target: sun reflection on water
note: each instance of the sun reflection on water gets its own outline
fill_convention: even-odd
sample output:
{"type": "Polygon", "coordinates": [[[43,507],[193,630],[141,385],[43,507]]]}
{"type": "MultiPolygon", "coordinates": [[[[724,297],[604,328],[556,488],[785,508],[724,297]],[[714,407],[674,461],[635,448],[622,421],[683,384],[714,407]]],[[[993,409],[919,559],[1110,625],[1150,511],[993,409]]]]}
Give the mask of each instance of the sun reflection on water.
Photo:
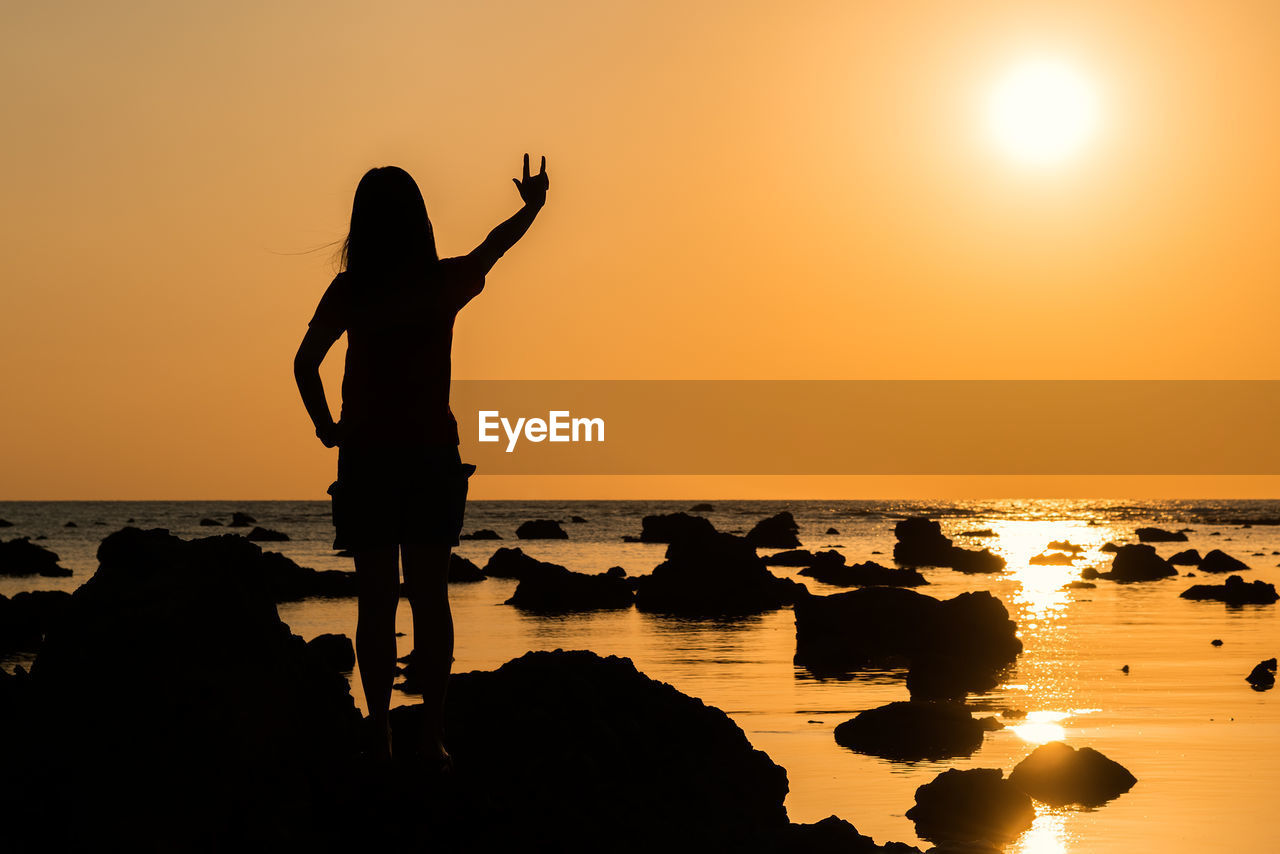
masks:
{"type": "Polygon", "coordinates": [[[1012,846],[1006,849],[1006,854],[1065,854],[1072,849],[1071,840],[1066,829],[1066,817],[1062,812],[1037,804],[1037,815],[1031,828],[1024,832],[1012,846]]]}
{"type": "Polygon", "coordinates": [[[1054,711],[1036,711],[1028,713],[1025,723],[1006,727],[1024,741],[1036,745],[1065,739],[1065,729],[1060,722],[1070,717],[1070,713],[1054,711]]]}

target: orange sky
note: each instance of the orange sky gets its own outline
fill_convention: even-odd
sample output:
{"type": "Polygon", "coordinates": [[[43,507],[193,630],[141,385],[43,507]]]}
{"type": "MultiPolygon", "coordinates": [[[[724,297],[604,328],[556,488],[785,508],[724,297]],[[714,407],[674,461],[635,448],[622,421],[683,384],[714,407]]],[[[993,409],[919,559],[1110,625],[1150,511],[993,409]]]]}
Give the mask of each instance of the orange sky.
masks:
{"type": "MultiPolygon", "coordinates": [[[[0,498],[323,498],[335,457],[316,442],[291,378],[291,356],[334,266],[327,244],[342,238],[356,180],[372,164],[405,166],[421,184],[443,254],[465,253],[519,205],[511,182],[523,151],[548,155],[551,201],[528,236],[490,275],[486,292],[460,316],[453,355],[457,378],[1277,378],[1279,118],[1280,7],[1272,2],[725,2],[369,4],[312,2],[10,4],[0,42],[6,120],[0,234],[7,262],[0,325],[5,410],[0,498]],[[1098,138],[1074,159],[1047,171],[1018,167],[983,139],[982,99],[1005,69],[1026,55],[1055,55],[1095,80],[1104,110],[1098,138]]],[[[473,496],[779,495],[1004,494],[1275,494],[1270,482],[853,480],[601,481],[476,478],[473,496]]],[[[324,370],[336,412],[341,343],[324,370]]]]}

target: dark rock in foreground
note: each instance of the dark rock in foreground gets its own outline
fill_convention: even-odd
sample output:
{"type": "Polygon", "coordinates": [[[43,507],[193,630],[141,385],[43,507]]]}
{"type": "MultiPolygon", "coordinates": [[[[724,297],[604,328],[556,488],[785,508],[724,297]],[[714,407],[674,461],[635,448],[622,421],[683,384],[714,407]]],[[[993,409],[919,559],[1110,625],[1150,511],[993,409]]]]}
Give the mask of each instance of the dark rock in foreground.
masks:
{"type": "Polygon", "coordinates": [[[43,577],[64,577],[73,575],[71,570],[60,566],[59,557],[55,552],[31,542],[27,536],[7,541],[0,541],[0,576],[22,576],[39,575],[43,577]]]}
{"type": "Polygon", "coordinates": [[[1136,533],[1141,543],[1156,542],[1183,542],[1187,541],[1187,537],[1185,533],[1180,531],[1173,532],[1154,527],[1143,527],[1136,529],[1136,533]]]}
{"type": "Polygon", "coordinates": [[[243,538],[230,534],[193,541],[198,543],[202,542],[224,540],[229,542],[240,541],[258,551],[257,555],[247,549],[228,555],[228,559],[242,561],[251,566],[256,565],[264,579],[270,594],[276,603],[316,597],[321,598],[335,598],[354,597],[358,593],[356,573],[337,570],[319,571],[309,567],[303,567],[278,552],[261,552],[256,545],[243,538]]]}
{"type": "Polygon", "coordinates": [[[1225,573],[1242,571],[1250,568],[1246,563],[1218,549],[1214,549],[1207,553],[1201,560],[1199,564],[1199,571],[1209,573],[1225,573]]]}
{"type": "Polygon", "coordinates": [[[984,732],[1002,726],[993,718],[975,719],[968,707],[956,702],[897,702],[865,711],[837,726],[834,733],[836,743],[853,750],[893,760],[935,760],[972,755],[982,744],[984,732]]]}
{"type": "Polygon", "coordinates": [[[247,513],[237,511],[232,513],[232,520],[229,526],[236,527],[247,527],[256,524],[257,520],[247,513]]]}
{"type": "Polygon", "coordinates": [[[642,520],[642,530],[639,541],[654,543],[671,543],[691,537],[699,537],[715,534],[714,526],[705,518],[681,512],[670,514],[660,514],[645,516],[642,520]]]}
{"type": "Polygon", "coordinates": [[[747,540],[757,547],[768,548],[792,548],[800,546],[800,541],[798,537],[798,527],[790,511],[783,511],[773,516],[762,520],[755,524],[746,536],[747,540]]]}
{"type": "Polygon", "coordinates": [[[15,594],[12,598],[0,594],[0,654],[35,650],[41,642],[44,635],[57,623],[70,600],[71,594],[65,591],[30,591],[15,594]]]}
{"type": "Polygon", "coordinates": [[[289,536],[285,533],[270,529],[255,526],[246,536],[247,539],[254,541],[265,541],[282,542],[290,540],[289,536]]]}
{"type": "Polygon", "coordinates": [[[1157,554],[1154,547],[1144,544],[1130,544],[1119,547],[1114,557],[1111,570],[1107,572],[1099,573],[1096,577],[1124,583],[1141,582],[1150,581],[1177,575],[1177,570],[1157,554]]]}
{"type": "Polygon", "coordinates": [[[774,576],[756,554],[755,546],[745,538],[725,533],[676,540],[667,547],[666,560],[647,575],[636,579],[636,606],[643,611],[710,617],[747,615],[780,608],[808,595],[804,585],[774,576]]]}
{"type": "Polygon", "coordinates": [[[1228,577],[1224,585],[1194,585],[1181,593],[1181,598],[1195,600],[1209,600],[1220,601],[1230,605],[1261,604],[1273,604],[1280,599],[1274,585],[1257,580],[1250,583],[1246,582],[1237,574],[1228,577]]]}
{"type": "Polygon", "coordinates": [[[915,804],[905,815],[915,822],[918,835],[936,843],[959,842],[982,840],[999,843],[1011,841],[1032,825],[1035,817],[1035,809],[1028,795],[1004,777],[1001,769],[947,770],[915,791],[915,804]]]}
{"type": "Polygon", "coordinates": [[[317,636],[307,643],[308,650],[315,658],[331,669],[342,672],[350,672],[354,667],[356,662],[354,646],[351,639],[343,633],[326,633],[317,636]]]}
{"type": "Polygon", "coordinates": [[[832,815],[827,818],[811,824],[791,824],[780,841],[773,849],[782,854],[861,854],[921,854],[918,848],[901,843],[890,842],[883,846],[876,845],[872,838],[860,834],[851,823],[832,815]]]}
{"type": "Polygon", "coordinates": [[[496,532],[490,529],[481,529],[470,533],[460,535],[458,540],[499,540],[503,538],[496,532]]]}
{"type": "Polygon", "coordinates": [[[519,547],[499,547],[485,565],[483,572],[488,577],[521,579],[526,571],[535,570],[543,566],[560,566],[555,564],[545,563],[526,554],[519,547]]]}
{"type": "Polygon", "coordinates": [[[627,608],[634,603],[634,593],[622,567],[615,567],[604,573],[593,575],[575,572],[558,565],[540,562],[523,570],[515,592],[505,603],[526,610],[550,612],[576,612],[592,610],[627,608]]]}
{"type": "Polygon", "coordinates": [[[541,519],[523,522],[516,530],[517,539],[567,539],[568,535],[557,521],[541,519]]]}
{"type": "Polygon", "coordinates": [[[1015,767],[1009,775],[1009,781],[1037,800],[1055,806],[1071,804],[1098,806],[1128,791],[1138,781],[1126,768],[1092,748],[1084,747],[1077,750],[1061,742],[1049,742],[1038,747],[1015,767]]]}
{"type": "Polygon", "coordinates": [[[455,553],[451,553],[448,571],[448,583],[469,583],[483,581],[486,577],[483,571],[473,562],[455,553]]]}
{"type": "Polygon", "coordinates": [[[840,563],[818,563],[800,571],[800,575],[813,578],[822,583],[845,587],[876,586],[913,587],[925,585],[929,583],[921,573],[911,568],[890,568],[870,561],[850,566],[843,566],[843,556],[840,563]]]}
{"type": "Polygon", "coordinates": [[[893,555],[896,563],[909,567],[933,566],[950,568],[967,573],[997,572],[1003,570],[1006,564],[1005,560],[987,549],[975,551],[954,546],[951,540],[943,535],[939,523],[924,517],[910,517],[895,524],[896,542],[893,555]]]}
{"type": "Polygon", "coordinates": [[[804,549],[793,549],[762,556],[763,563],[770,566],[811,567],[820,564],[842,565],[846,562],[843,555],[833,550],[814,553],[804,549]]]}
{"type": "Polygon", "coordinates": [[[1177,553],[1168,559],[1169,564],[1177,566],[1198,566],[1202,559],[1197,549],[1189,549],[1177,553]]]}
{"type": "Polygon", "coordinates": [[[945,601],[902,588],[870,587],[844,593],[800,598],[795,607],[797,648],[794,662],[816,672],[845,672],[871,666],[917,665],[944,669],[954,675],[948,680],[971,691],[986,691],[998,681],[998,673],[1017,658],[1023,646],[1003,604],[988,592],[965,593],[945,601]]]}
{"type": "Polygon", "coordinates": [[[1277,658],[1272,658],[1258,663],[1246,678],[1246,680],[1254,690],[1261,691],[1268,690],[1275,686],[1277,667],[1277,658]]]}

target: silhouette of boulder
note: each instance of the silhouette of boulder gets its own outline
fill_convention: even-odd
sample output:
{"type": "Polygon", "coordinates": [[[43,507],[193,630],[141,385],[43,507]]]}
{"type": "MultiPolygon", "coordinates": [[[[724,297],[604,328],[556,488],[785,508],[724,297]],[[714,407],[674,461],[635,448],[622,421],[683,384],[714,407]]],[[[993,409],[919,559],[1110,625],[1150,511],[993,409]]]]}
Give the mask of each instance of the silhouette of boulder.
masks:
{"type": "Polygon", "coordinates": [[[222,527],[223,523],[214,519],[205,517],[207,518],[200,518],[199,525],[206,527],[217,526],[222,527]]]}
{"type": "Polygon", "coordinates": [[[1142,527],[1135,530],[1141,543],[1158,542],[1183,542],[1187,541],[1187,537],[1185,533],[1180,531],[1173,532],[1154,527],[1142,527]]]}
{"type": "Polygon", "coordinates": [[[1114,556],[1111,570],[1099,573],[1097,577],[1125,583],[1152,581],[1171,576],[1177,575],[1177,570],[1157,554],[1154,547],[1146,544],[1128,544],[1120,547],[1114,556]]]}
{"type": "Polygon", "coordinates": [[[490,558],[483,569],[484,574],[488,577],[521,579],[526,571],[535,570],[543,566],[559,566],[554,564],[545,563],[526,554],[519,547],[499,547],[490,558]]]}
{"type": "MultiPolygon", "coordinates": [[[[227,560],[234,559],[246,561],[261,573],[269,593],[275,602],[295,601],[310,598],[332,598],[353,597],[358,593],[356,573],[337,570],[317,570],[299,565],[282,554],[275,552],[260,552],[256,558],[247,550],[241,554],[229,555],[227,560]]],[[[243,541],[253,545],[249,540],[227,533],[221,537],[211,537],[206,540],[216,540],[224,538],[243,541]]]]}
{"type": "Polygon", "coordinates": [[[557,521],[542,519],[523,522],[516,530],[517,539],[567,539],[568,535],[557,521]]]}
{"type": "Polygon", "coordinates": [[[271,847],[322,846],[325,840],[324,811],[314,809],[324,779],[343,779],[338,767],[353,750],[358,716],[344,676],[329,667],[281,622],[258,564],[259,547],[239,536],[225,536],[185,542],[164,531],[127,528],[105,537],[98,549],[99,567],[92,577],[71,595],[61,619],[48,633],[31,670],[25,737],[8,745],[0,792],[7,807],[23,814],[48,850],[171,847],[234,851],[250,841],[271,847]]]}
{"type": "Polygon", "coordinates": [[[64,524],[64,528],[77,528],[78,524],[73,521],[69,521],[64,524]]]}
{"type": "Polygon", "coordinates": [[[0,541],[0,576],[23,576],[38,575],[44,577],[65,577],[73,575],[71,570],[60,566],[59,557],[54,551],[32,543],[28,537],[21,537],[6,541],[0,541]]]}
{"type": "Polygon", "coordinates": [[[352,671],[356,663],[354,646],[351,639],[347,635],[339,633],[326,633],[317,636],[307,643],[308,650],[315,658],[336,671],[345,672],[352,671]]]}
{"type": "Polygon", "coordinates": [[[1188,549],[1177,553],[1168,559],[1169,564],[1177,566],[1198,566],[1202,559],[1197,549],[1188,549]]]}
{"type": "Polygon", "coordinates": [[[571,515],[570,519],[570,523],[578,524],[582,524],[587,523],[587,519],[579,515],[571,515]]]}
{"type": "Polygon", "coordinates": [[[1002,726],[993,718],[975,719],[967,707],[957,702],[927,702],[926,701],[897,702],[865,711],[836,726],[834,733],[836,742],[846,748],[892,760],[937,760],[970,755],[980,748],[986,731],[1002,726]]]}
{"type": "Polygon", "coordinates": [[[648,575],[637,578],[635,582],[637,608],[642,611],[678,614],[689,616],[738,616],[778,609],[808,594],[803,585],[772,575],[757,555],[754,544],[744,538],[726,532],[680,539],[668,544],[665,560],[648,575]]]}
{"type": "Polygon", "coordinates": [[[1258,580],[1248,583],[1243,580],[1241,576],[1233,575],[1228,577],[1224,585],[1195,585],[1180,593],[1181,598],[1193,600],[1214,600],[1237,606],[1248,604],[1273,604],[1280,599],[1274,585],[1258,580]]]}
{"type": "Polygon", "coordinates": [[[229,526],[236,527],[246,527],[257,524],[257,519],[246,513],[238,511],[232,513],[232,520],[229,526]]]}
{"type": "Polygon", "coordinates": [[[768,548],[792,548],[800,546],[800,541],[798,537],[798,527],[790,511],[783,511],[775,515],[762,520],[755,524],[746,536],[747,540],[757,547],[768,548]]]}
{"type": "Polygon", "coordinates": [[[643,542],[660,543],[671,543],[691,537],[698,537],[715,534],[714,526],[705,518],[681,512],[670,514],[658,514],[645,516],[642,520],[642,529],[639,540],[643,542]]]}
{"type": "Polygon", "coordinates": [[[38,647],[44,635],[58,620],[69,602],[71,594],[65,591],[29,591],[17,593],[11,598],[0,594],[0,654],[34,650],[38,647]]]}
{"type": "Polygon", "coordinates": [[[829,527],[825,533],[828,535],[837,535],[840,533],[839,530],[833,527],[829,527]]]}
{"type": "Polygon", "coordinates": [[[503,538],[496,532],[490,529],[479,529],[479,530],[458,536],[460,540],[499,540],[503,538]]]}
{"type": "Polygon", "coordinates": [[[782,854],[888,854],[920,854],[919,848],[902,843],[890,842],[882,846],[876,845],[873,839],[859,833],[854,825],[833,815],[811,824],[790,824],[776,846],[764,849],[782,854]]]}
{"type": "Polygon", "coordinates": [[[7,520],[0,518],[0,528],[14,527],[12,523],[7,520]]]}
{"type": "Polygon", "coordinates": [[[1054,550],[1078,554],[1083,551],[1083,547],[1078,545],[1073,544],[1068,541],[1052,541],[1047,545],[1047,550],[1054,550]]]}
{"type": "Polygon", "coordinates": [[[1033,556],[1029,560],[1029,565],[1060,565],[1071,566],[1078,557],[1074,554],[1058,552],[1051,553],[1047,552],[1033,556]]]}
{"type": "Polygon", "coordinates": [[[1071,804],[1098,806],[1130,790],[1138,781],[1126,768],[1090,747],[1083,747],[1077,750],[1062,742],[1049,742],[1038,747],[1014,767],[1009,776],[1009,781],[1037,800],[1055,806],[1071,804]]]}
{"type": "Polygon", "coordinates": [[[470,583],[484,580],[486,576],[479,566],[473,562],[455,553],[451,553],[448,571],[448,583],[470,583]]]}
{"type": "Polygon", "coordinates": [[[905,815],[916,823],[917,835],[936,843],[965,842],[977,839],[1000,843],[1011,841],[1032,825],[1035,815],[1035,809],[1028,795],[1004,777],[1000,769],[949,769],[915,791],[915,805],[905,815]]]}
{"type": "Polygon", "coordinates": [[[844,556],[834,551],[824,551],[816,554],[804,549],[793,549],[762,556],[764,564],[771,566],[809,567],[819,563],[843,565],[845,561],[844,556]]]}
{"type": "Polygon", "coordinates": [[[1214,573],[1226,573],[1242,571],[1250,568],[1246,563],[1218,549],[1214,549],[1207,553],[1201,560],[1198,567],[1201,572],[1214,573]]]}
{"type": "Polygon", "coordinates": [[[1103,553],[1113,553],[1118,552],[1120,547],[1109,541],[1098,550],[1103,553]]]}
{"type": "Polygon", "coordinates": [[[842,555],[839,563],[832,562],[816,563],[800,571],[799,575],[811,577],[820,582],[843,587],[876,586],[915,587],[930,583],[917,570],[910,568],[890,568],[870,561],[845,567],[842,555]]]}
{"type": "Polygon", "coordinates": [[[988,592],[964,593],[945,602],[911,590],[887,587],[868,587],[844,593],[802,597],[795,604],[796,640],[795,663],[817,672],[846,672],[866,667],[914,665],[943,668],[953,673],[956,681],[970,691],[986,691],[997,682],[999,671],[1014,661],[1023,648],[1014,624],[1002,603],[988,592]]]}
{"type": "Polygon", "coordinates": [[[552,612],[574,612],[605,609],[629,608],[634,603],[634,592],[621,567],[615,567],[607,572],[594,575],[574,572],[555,564],[539,562],[524,568],[515,592],[505,603],[526,610],[552,612]]]}
{"type": "Polygon", "coordinates": [[[894,562],[904,566],[911,567],[931,566],[946,567],[968,573],[998,572],[1005,567],[1005,560],[986,549],[978,551],[968,550],[953,545],[951,540],[942,534],[940,523],[925,517],[910,517],[895,524],[894,562]]]}
{"type": "Polygon", "coordinates": [[[1277,668],[1277,658],[1272,658],[1258,663],[1246,678],[1246,680],[1254,690],[1263,691],[1271,689],[1275,685],[1277,668]]]}
{"type": "Polygon", "coordinates": [[[280,542],[289,541],[289,536],[285,533],[270,529],[255,526],[246,536],[247,539],[254,541],[267,541],[280,542]]]}

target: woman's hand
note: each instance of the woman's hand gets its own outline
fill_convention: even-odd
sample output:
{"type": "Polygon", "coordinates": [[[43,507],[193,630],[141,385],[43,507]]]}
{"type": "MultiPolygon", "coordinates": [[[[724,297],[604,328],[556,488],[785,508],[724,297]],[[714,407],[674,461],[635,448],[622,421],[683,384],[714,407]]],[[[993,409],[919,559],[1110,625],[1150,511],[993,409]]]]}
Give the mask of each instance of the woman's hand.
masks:
{"type": "Polygon", "coordinates": [[[328,424],[317,429],[316,434],[326,448],[331,448],[340,444],[342,429],[341,422],[332,422],[328,424]]]}
{"type": "Polygon", "coordinates": [[[536,175],[530,176],[529,154],[525,153],[523,167],[523,181],[513,178],[515,184],[522,199],[526,205],[536,208],[542,207],[545,203],[549,183],[546,171],[546,159],[544,155],[541,159],[541,171],[536,175]]]}

